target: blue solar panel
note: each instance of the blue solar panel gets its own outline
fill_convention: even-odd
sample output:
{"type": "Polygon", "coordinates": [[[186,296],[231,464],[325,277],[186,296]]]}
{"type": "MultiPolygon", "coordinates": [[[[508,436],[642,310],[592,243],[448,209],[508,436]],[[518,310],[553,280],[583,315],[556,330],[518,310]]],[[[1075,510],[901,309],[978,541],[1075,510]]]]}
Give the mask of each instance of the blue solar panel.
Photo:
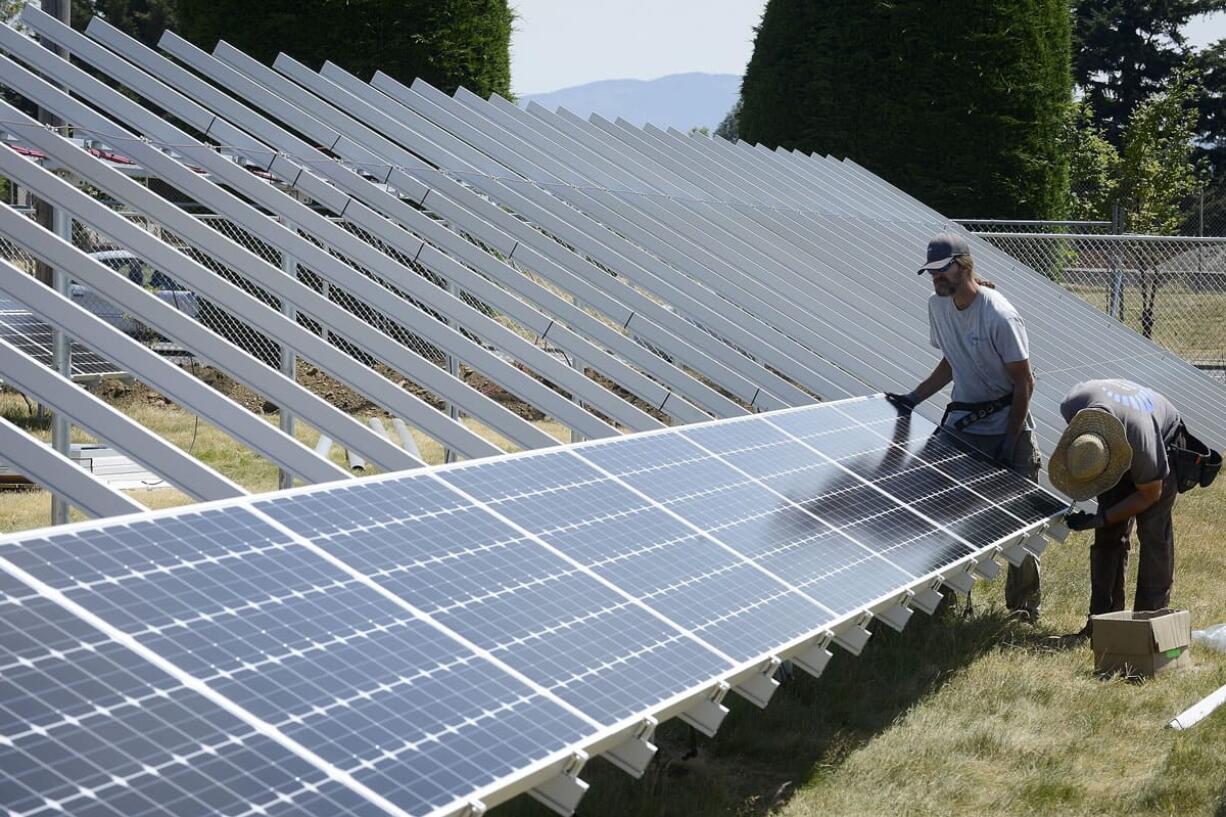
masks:
{"type": "MultiPolygon", "coordinates": [[[[171,729],[219,736],[226,749],[188,765],[171,732],[144,743],[123,709],[102,704],[111,731],[134,759],[156,768],[167,751],[173,761],[142,790],[116,789],[116,796],[174,805],[176,815],[208,812],[364,814],[378,812],[358,793],[364,787],[413,815],[469,801],[482,786],[508,785],[517,775],[683,700],[857,616],[1064,509],[1054,497],[1016,475],[1000,471],[919,417],[901,416],[883,400],[861,400],[774,413],[287,494],[250,503],[13,539],[0,554],[233,704],[224,710],[3,572],[6,666],[21,668],[3,679],[4,729],[25,731],[99,700],[138,701],[130,717],[166,721],[171,729]],[[358,789],[327,782],[335,769],[352,776],[358,789]],[[207,759],[208,782],[194,780],[207,759]]],[[[12,798],[51,809],[69,784],[94,792],[88,739],[12,754],[22,779],[12,798]]],[[[81,813],[161,813],[140,801],[95,804],[81,813]]]]}
{"type": "Polygon", "coordinates": [[[109,815],[186,817],[221,814],[303,815],[369,817],[387,814],[363,796],[329,779],[323,771],[164,672],[49,599],[42,597],[6,573],[0,573],[0,776],[0,801],[7,814],[40,817],[66,813],[86,817],[109,815]]]}
{"type": "MultiPolygon", "coordinates": [[[[654,616],[638,600],[601,582],[596,576],[530,536],[544,523],[554,526],[569,513],[559,503],[581,508],[586,500],[606,514],[617,510],[621,499],[598,473],[564,453],[505,460],[442,472],[440,476],[483,503],[385,518],[379,530],[334,531],[315,540],[321,548],[372,576],[382,587],[411,601],[438,622],[463,636],[602,724],[612,724],[703,683],[733,664],[680,626],[654,616]]],[[[269,514],[298,531],[296,497],[262,504],[269,514]]],[[[440,487],[432,476],[396,481],[401,493],[434,492],[440,487]]],[[[367,518],[364,509],[351,505],[357,518],[367,518]]]]}
{"type": "Polygon", "coordinates": [[[240,506],[93,531],[86,537],[67,534],[0,550],[15,563],[274,728],[413,814],[443,805],[532,761],[543,760],[593,731],[591,725],[451,638],[444,632],[240,506]]]}

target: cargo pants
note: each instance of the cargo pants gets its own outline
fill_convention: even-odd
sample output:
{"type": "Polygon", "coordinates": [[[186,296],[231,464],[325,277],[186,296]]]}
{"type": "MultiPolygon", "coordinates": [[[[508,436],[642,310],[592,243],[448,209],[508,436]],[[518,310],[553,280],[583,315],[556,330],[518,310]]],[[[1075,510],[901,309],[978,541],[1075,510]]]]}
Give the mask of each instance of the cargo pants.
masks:
{"type": "MultiPolygon", "coordinates": [[[[1174,562],[1174,541],[1172,511],[1177,495],[1177,479],[1172,470],[1163,481],[1160,499],[1135,517],[1094,530],[1094,542],[1090,549],[1090,580],[1091,584],[1090,615],[1120,611],[1125,607],[1125,579],[1132,528],[1136,528],[1139,547],[1137,584],[1133,607],[1137,611],[1159,610],[1168,607],[1173,582],[1174,562]]],[[[1105,510],[1134,492],[1135,486],[1130,476],[1126,474],[1118,484],[1098,497],[1099,508],[1105,510]]]]}
{"type": "MultiPolygon", "coordinates": [[[[1019,566],[1009,565],[1006,576],[1005,593],[1006,606],[1010,611],[1025,610],[1033,621],[1038,619],[1041,606],[1040,567],[1038,559],[1028,552],[1019,566]]],[[[1009,467],[1020,475],[1037,482],[1041,466],[1041,457],[1037,444],[1037,439],[1033,431],[1023,431],[1018,438],[1008,462],[1009,467]]],[[[963,432],[959,437],[987,456],[993,456],[1004,438],[1004,434],[979,435],[963,432]]]]}

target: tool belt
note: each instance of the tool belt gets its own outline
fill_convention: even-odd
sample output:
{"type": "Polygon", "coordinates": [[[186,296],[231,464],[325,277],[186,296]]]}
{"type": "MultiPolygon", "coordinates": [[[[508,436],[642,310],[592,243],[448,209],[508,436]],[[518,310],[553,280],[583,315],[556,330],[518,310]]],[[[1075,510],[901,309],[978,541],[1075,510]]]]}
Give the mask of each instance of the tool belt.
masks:
{"type": "Polygon", "coordinates": [[[1222,466],[1222,453],[1213,450],[1189,432],[1182,420],[1166,450],[1169,465],[1176,475],[1178,493],[1183,493],[1196,487],[1207,487],[1214,481],[1222,466]]]}
{"type": "Polygon", "coordinates": [[[1013,399],[1013,392],[992,400],[974,403],[970,402],[951,401],[946,407],[940,425],[944,426],[951,412],[962,411],[969,412],[951,425],[953,429],[960,432],[976,422],[1011,406],[1013,399]]]}

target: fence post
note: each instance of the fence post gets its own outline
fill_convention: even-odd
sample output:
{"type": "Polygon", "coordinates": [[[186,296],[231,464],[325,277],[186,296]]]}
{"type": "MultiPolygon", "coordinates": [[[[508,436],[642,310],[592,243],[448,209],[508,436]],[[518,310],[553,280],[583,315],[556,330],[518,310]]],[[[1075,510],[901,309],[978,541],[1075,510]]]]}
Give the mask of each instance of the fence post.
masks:
{"type": "MultiPolygon", "coordinates": [[[[1124,274],[1121,253],[1122,243],[1114,241],[1110,254],[1110,274],[1112,283],[1108,294],[1107,313],[1121,322],[1124,322],[1124,274]]],[[[1112,222],[1111,231],[1113,235],[1123,235],[1123,208],[1115,202],[1112,206],[1112,222]]]]}
{"type": "MultiPolygon", "coordinates": [[[[296,354],[287,344],[281,343],[280,348],[280,371],[291,380],[296,379],[296,354]]],[[[293,437],[295,423],[293,414],[288,406],[282,405],[279,409],[279,429],[285,433],[293,437]]],[[[283,251],[281,251],[281,265],[284,273],[297,281],[297,260],[283,251]]],[[[284,468],[279,468],[278,486],[281,490],[293,487],[294,479],[293,474],[284,468]]],[[[292,321],[297,322],[296,308],[286,300],[282,299],[282,313],[292,321]]],[[[283,218],[279,220],[283,225],[292,230],[293,226],[283,218]]]]}
{"type": "MultiPolygon", "coordinates": [[[[453,354],[447,353],[445,359],[448,374],[457,380],[461,379],[458,359],[453,354]]],[[[446,401],[448,414],[453,421],[459,421],[459,409],[452,401],[446,401]]],[[[444,446],[444,462],[451,463],[457,461],[456,453],[452,448],[444,446]]],[[[444,290],[453,295],[457,294],[451,280],[447,279],[444,283],[444,290]]],[[[450,319],[445,322],[454,328],[458,328],[450,319]]]]}

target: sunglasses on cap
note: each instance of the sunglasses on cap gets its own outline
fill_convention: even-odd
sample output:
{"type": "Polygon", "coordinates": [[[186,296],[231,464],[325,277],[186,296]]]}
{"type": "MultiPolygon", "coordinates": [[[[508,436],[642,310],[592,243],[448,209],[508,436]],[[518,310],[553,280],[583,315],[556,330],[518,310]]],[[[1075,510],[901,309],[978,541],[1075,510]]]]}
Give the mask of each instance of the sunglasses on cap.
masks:
{"type": "Polygon", "coordinates": [[[954,264],[959,255],[956,255],[951,257],[950,261],[940,268],[931,269],[925,270],[931,275],[942,274],[951,268],[954,264]]]}

